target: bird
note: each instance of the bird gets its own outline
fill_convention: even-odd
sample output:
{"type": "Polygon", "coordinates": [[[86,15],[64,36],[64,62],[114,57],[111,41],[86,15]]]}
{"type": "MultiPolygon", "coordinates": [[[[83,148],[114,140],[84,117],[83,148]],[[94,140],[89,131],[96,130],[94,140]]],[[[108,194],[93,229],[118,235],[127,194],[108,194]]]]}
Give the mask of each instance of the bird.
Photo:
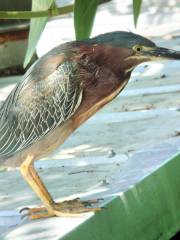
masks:
{"type": "Polygon", "coordinates": [[[10,93],[0,108],[0,165],[3,166],[19,167],[21,173],[24,179],[42,202],[43,206],[28,209],[28,214],[31,219],[37,219],[56,216],[61,216],[66,217],[91,211],[100,211],[102,208],[93,206],[97,199],[82,202],[79,198],[68,201],[60,202],[55,202],[37,172],[34,166],[35,161],[46,156],[55,150],[81,125],[105,105],[114,99],[126,86],[131,76],[133,69],[138,65],[147,61],[153,61],[165,59],[171,59],[180,60],[180,51],[159,47],[152,41],[142,36],[132,32],[122,31],[115,31],[106,33],[87,39],[79,41],[73,41],[62,44],[54,48],[36,61],[27,71],[20,81],[10,93]]]}

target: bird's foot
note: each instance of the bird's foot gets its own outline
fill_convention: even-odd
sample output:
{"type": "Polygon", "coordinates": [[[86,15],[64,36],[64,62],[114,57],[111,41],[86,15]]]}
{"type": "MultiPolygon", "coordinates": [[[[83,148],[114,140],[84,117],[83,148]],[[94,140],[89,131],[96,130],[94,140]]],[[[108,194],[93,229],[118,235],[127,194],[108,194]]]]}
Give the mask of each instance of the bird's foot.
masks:
{"type": "Polygon", "coordinates": [[[92,212],[97,212],[102,210],[102,207],[93,207],[93,203],[94,204],[100,203],[99,202],[104,199],[97,199],[85,201],[82,201],[78,198],[75,199],[58,203],[54,203],[51,207],[53,208],[51,210],[47,210],[47,208],[46,207],[30,208],[24,208],[20,210],[20,214],[21,212],[23,215],[23,216],[27,216],[27,214],[30,218],[31,219],[37,219],[51,217],[55,216],[64,217],[79,217],[83,215],[83,213],[92,212]],[[24,211],[26,213],[24,214],[23,213],[24,211]]]}

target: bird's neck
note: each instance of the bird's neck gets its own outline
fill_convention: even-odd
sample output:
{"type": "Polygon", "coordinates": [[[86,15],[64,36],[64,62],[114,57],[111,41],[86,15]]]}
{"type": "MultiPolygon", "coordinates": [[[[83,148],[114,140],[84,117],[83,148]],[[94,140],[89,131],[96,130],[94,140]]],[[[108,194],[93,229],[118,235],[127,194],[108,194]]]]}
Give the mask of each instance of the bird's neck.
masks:
{"type": "Polygon", "coordinates": [[[130,73],[126,73],[123,71],[123,67],[122,63],[123,59],[121,54],[113,49],[106,48],[101,49],[100,47],[94,46],[94,48],[88,49],[87,47],[77,54],[75,54],[76,61],[78,64],[78,73],[79,79],[83,88],[83,98],[82,102],[75,115],[73,116],[74,128],[76,128],[106,104],[116,97],[119,93],[126,85],[129,79],[130,73]]]}
{"type": "Polygon", "coordinates": [[[91,45],[87,45],[81,46],[81,54],[85,56],[86,55],[89,62],[97,64],[99,66],[103,66],[101,67],[106,68],[116,75],[118,79],[122,82],[126,79],[131,77],[130,76],[132,71],[136,65],[136,63],[129,58],[132,54],[132,50],[127,48],[123,48],[111,47],[113,46],[103,44],[103,45],[98,44],[95,44],[91,45]]]}

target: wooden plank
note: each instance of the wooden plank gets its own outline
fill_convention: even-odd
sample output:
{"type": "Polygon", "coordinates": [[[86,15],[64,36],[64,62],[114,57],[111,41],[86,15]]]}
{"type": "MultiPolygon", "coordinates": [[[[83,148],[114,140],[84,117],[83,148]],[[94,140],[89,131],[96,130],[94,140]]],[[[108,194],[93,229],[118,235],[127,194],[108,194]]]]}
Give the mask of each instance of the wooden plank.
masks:
{"type": "Polygon", "coordinates": [[[160,86],[147,88],[137,89],[130,89],[122,91],[122,93],[117,97],[127,97],[143,95],[144,96],[150,95],[154,95],[170,93],[179,93],[180,91],[180,84],[173,84],[175,85],[160,86]]]}
{"type": "Polygon", "coordinates": [[[126,240],[124,239],[132,240],[136,239],[141,240],[150,240],[157,239],[166,240],[171,238],[180,228],[180,203],[179,199],[180,189],[179,173],[180,163],[180,154],[173,157],[169,162],[137,184],[127,191],[117,196],[106,205],[106,209],[98,214],[96,214],[64,237],[57,239],[66,240],[75,240],[80,239],[93,240],[107,240],[111,239],[116,240],[126,240]]]}
{"type": "MultiPolygon", "coordinates": [[[[7,232],[0,235],[0,240],[23,239],[27,237],[34,240],[41,237],[49,239],[64,239],[68,240],[77,239],[93,239],[100,240],[113,239],[117,240],[126,239],[131,240],[140,239],[154,240],[161,231],[165,237],[168,234],[174,234],[180,225],[172,220],[175,213],[171,210],[180,208],[180,204],[178,196],[180,187],[179,176],[180,155],[169,160],[169,157],[173,155],[177,151],[180,141],[180,137],[167,142],[153,148],[145,149],[135,153],[128,161],[122,161],[116,157],[113,163],[112,159],[107,164],[104,158],[101,164],[91,163],[91,159],[87,160],[86,165],[80,167],[78,160],[70,163],[61,167],[55,164],[54,169],[50,168],[44,168],[46,162],[41,161],[39,167],[44,169],[39,173],[44,176],[48,176],[49,180],[45,178],[45,183],[49,186],[53,196],[70,196],[74,198],[78,196],[88,199],[104,197],[103,205],[107,208],[98,214],[87,214],[82,217],[76,218],[54,218],[34,221],[30,221],[25,218],[22,220],[18,211],[7,211],[4,203],[0,200],[0,205],[4,207],[0,214],[0,230],[8,225],[7,232]],[[170,218],[170,225],[163,224],[170,218]],[[14,223],[19,225],[15,228],[11,227],[14,223]],[[147,233],[152,238],[144,238],[147,233]],[[162,199],[165,199],[165,203],[161,205],[162,199]],[[92,168],[95,172],[87,172],[92,168]],[[122,234],[118,236],[118,228],[122,234]],[[176,229],[172,229],[171,223],[176,229]],[[113,238],[108,238],[111,234],[113,238]],[[160,216],[159,220],[156,216],[160,216]],[[130,229],[129,233],[126,229],[130,229]],[[171,200],[175,198],[174,202],[171,200]]],[[[12,187],[12,180],[8,185],[4,186],[10,197],[5,199],[11,204],[12,209],[14,209],[17,201],[24,205],[32,198],[32,193],[21,180],[21,176],[16,172],[1,172],[1,180],[3,185],[3,178],[7,182],[7,175],[16,182],[16,189],[9,191],[12,187]]],[[[38,201],[34,195],[34,205],[38,201]]],[[[63,164],[69,160],[64,160],[63,164]]],[[[163,240],[169,238],[159,238],[163,240]]],[[[11,209],[9,204],[8,209],[11,209]]]]}
{"type": "Polygon", "coordinates": [[[176,117],[180,117],[180,112],[178,108],[174,107],[175,108],[165,109],[154,109],[148,110],[134,111],[122,112],[114,113],[116,112],[110,113],[99,113],[95,115],[90,119],[88,120],[86,124],[92,124],[105,123],[103,124],[112,123],[117,123],[126,122],[143,120],[157,118],[161,117],[162,118],[164,117],[169,118],[176,117]]]}

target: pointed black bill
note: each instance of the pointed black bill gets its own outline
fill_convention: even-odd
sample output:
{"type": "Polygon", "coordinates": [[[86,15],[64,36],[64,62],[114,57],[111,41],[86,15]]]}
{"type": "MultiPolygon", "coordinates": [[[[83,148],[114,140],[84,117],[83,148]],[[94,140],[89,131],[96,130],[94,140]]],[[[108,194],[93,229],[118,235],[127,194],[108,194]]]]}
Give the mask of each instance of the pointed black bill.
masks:
{"type": "Polygon", "coordinates": [[[149,52],[149,54],[150,56],[164,59],[169,59],[180,60],[180,51],[177,51],[165,48],[159,47],[158,47],[154,49],[149,52]]]}

